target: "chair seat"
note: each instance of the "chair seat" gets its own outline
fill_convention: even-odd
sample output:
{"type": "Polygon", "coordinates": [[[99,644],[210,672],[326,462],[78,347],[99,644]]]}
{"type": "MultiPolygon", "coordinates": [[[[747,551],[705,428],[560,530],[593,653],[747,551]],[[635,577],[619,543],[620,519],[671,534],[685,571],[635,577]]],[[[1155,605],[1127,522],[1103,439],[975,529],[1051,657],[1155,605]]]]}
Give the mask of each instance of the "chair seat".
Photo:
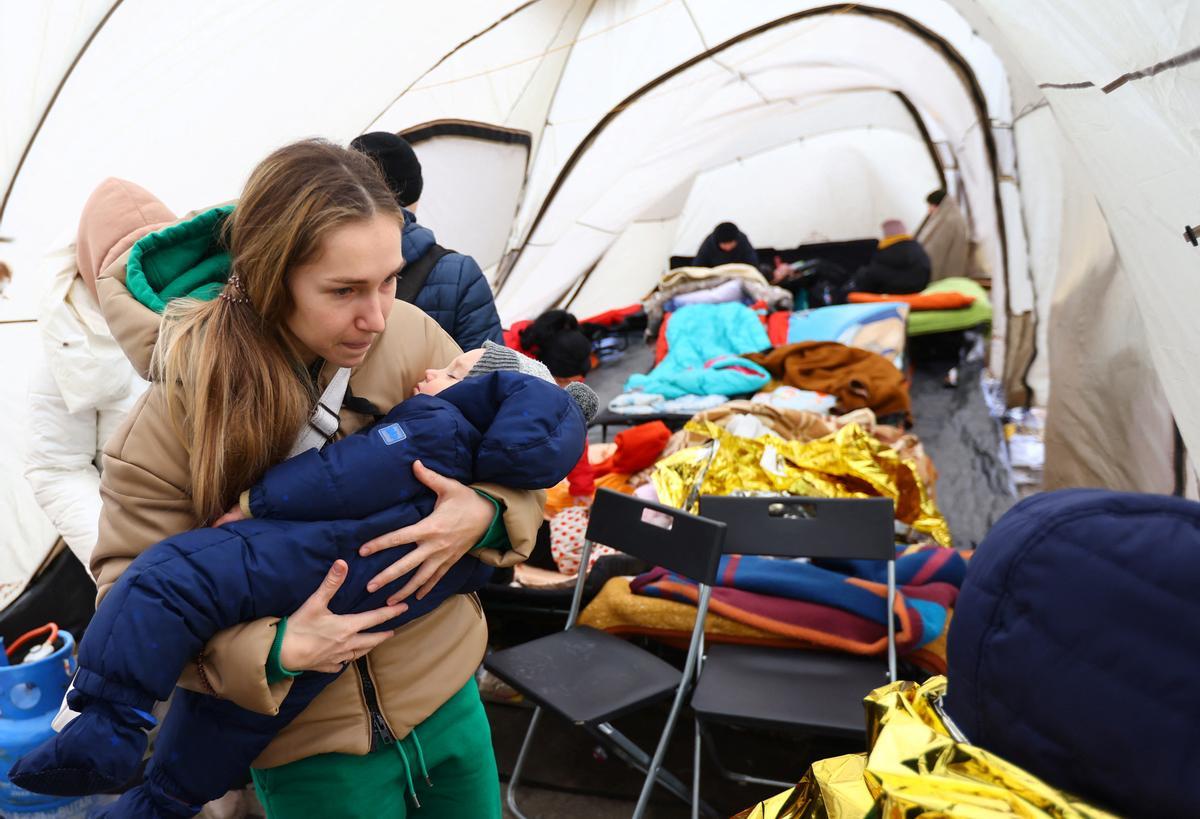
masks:
{"type": "Polygon", "coordinates": [[[692,700],[692,705],[698,716],[706,720],[765,726],[805,726],[836,734],[858,735],[865,733],[865,717],[862,701],[868,692],[888,682],[886,663],[879,658],[811,651],[785,650],[733,645],[710,645],[692,700]]]}
{"type": "Polygon", "coordinates": [[[515,647],[495,652],[487,657],[484,664],[487,669],[537,704],[547,708],[578,724],[605,722],[672,694],[681,681],[681,672],[656,656],[620,638],[589,627],[576,627],[567,631],[555,633],[515,647]]]}

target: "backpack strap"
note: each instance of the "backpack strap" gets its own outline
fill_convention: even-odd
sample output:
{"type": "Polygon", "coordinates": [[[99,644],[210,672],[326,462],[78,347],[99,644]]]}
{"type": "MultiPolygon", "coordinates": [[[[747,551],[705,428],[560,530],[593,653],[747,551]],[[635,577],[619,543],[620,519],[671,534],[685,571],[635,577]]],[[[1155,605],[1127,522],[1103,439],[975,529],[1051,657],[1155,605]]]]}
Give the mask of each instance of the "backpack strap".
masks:
{"type": "Polygon", "coordinates": [[[320,449],[331,440],[337,432],[340,422],[339,412],[346,396],[351,370],[343,367],[338,369],[322,394],[308,422],[300,432],[288,456],[289,458],[313,448],[320,449]]]}
{"type": "Polygon", "coordinates": [[[434,243],[426,253],[416,261],[406,264],[402,270],[395,294],[397,299],[413,304],[417,295],[423,287],[433,268],[440,259],[453,251],[434,243]]]}

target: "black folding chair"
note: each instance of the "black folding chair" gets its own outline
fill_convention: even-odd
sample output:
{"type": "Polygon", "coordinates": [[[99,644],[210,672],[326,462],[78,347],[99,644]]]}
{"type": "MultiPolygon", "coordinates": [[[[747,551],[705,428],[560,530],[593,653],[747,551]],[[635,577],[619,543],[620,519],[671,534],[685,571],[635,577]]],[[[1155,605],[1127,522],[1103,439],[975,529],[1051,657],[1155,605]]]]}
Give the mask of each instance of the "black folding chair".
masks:
{"type": "MultiPolygon", "coordinates": [[[[889,498],[831,499],[787,497],[732,497],[702,496],[699,503],[702,515],[726,523],[726,553],[795,557],[883,560],[887,562],[887,617],[888,651],[886,665],[878,658],[828,652],[778,649],[720,644],[701,651],[697,683],[691,702],[695,715],[693,803],[699,799],[703,722],[783,729],[806,728],[823,735],[850,736],[866,735],[862,699],[868,692],[896,678],[895,619],[895,552],[893,503],[889,498]]],[[[732,772],[724,767],[710,742],[710,755],[722,776],[738,782],[787,787],[794,784],[732,772]]]]}
{"type": "MultiPolygon", "coordinates": [[[[620,638],[576,623],[584,588],[585,572],[579,572],[566,630],[515,647],[492,653],[485,661],[486,668],[537,705],[508,784],[507,803],[514,816],[524,818],[516,803],[516,790],[531,741],[544,708],[581,727],[646,776],[633,817],[642,817],[656,781],[687,803],[691,796],[684,782],[661,768],[666,748],[694,676],[703,633],[703,624],[724,541],[725,525],[604,489],[599,491],[593,504],[580,565],[586,568],[592,543],[602,543],[687,577],[700,584],[697,618],[682,672],[660,658],[620,638]],[[653,757],[612,726],[612,720],[663,700],[674,693],[674,701],[653,757]]],[[[705,815],[717,815],[705,805],[705,815]]]]}

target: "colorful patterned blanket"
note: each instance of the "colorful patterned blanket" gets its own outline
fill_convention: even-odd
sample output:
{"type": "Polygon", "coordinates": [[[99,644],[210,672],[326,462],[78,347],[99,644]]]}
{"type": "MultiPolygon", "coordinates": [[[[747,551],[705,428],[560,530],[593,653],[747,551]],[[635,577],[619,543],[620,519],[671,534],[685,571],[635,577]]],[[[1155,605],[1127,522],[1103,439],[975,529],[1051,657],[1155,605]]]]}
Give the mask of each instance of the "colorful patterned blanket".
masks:
{"type": "MultiPolygon", "coordinates": [[[[711,612],[765,631],[823,647],[867,655],[887,652],[886,566],[876,561],[836,561],[806,562],[736,555],[723,558],[710,603],[711,612]]],[[[931,545],[902,547],[897,556],[896,641],[901,656],[921,649],[943,636],[967,566],[964,555],[954,550],[931,545]]],[[[688,579],[659,567],[636,578],[630,586],[635,594],[694,604],[698,598],[698,587],[688,579]]]]}

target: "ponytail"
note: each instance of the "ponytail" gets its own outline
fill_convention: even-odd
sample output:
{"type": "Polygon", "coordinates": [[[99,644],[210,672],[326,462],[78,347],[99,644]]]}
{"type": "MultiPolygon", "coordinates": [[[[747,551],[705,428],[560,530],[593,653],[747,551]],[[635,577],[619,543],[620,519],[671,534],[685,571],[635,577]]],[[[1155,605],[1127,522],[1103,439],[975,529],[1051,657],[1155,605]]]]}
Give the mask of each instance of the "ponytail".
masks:
{"type": "Polygon", "coordinates": [[[235,502],[238,493],[252,485],[271,466],[286,458],[295,434],[307,420],[317,396],[307,377],[300,377],[296,359],[278,330],[269,329],[254,313],[250,304],[223,296],[207,303],[181,299],[168,304],[153,362],[153,374],[166,391],[173,420],[190,453],[192,505],[200,520],[213,520],[235,502]]]}

